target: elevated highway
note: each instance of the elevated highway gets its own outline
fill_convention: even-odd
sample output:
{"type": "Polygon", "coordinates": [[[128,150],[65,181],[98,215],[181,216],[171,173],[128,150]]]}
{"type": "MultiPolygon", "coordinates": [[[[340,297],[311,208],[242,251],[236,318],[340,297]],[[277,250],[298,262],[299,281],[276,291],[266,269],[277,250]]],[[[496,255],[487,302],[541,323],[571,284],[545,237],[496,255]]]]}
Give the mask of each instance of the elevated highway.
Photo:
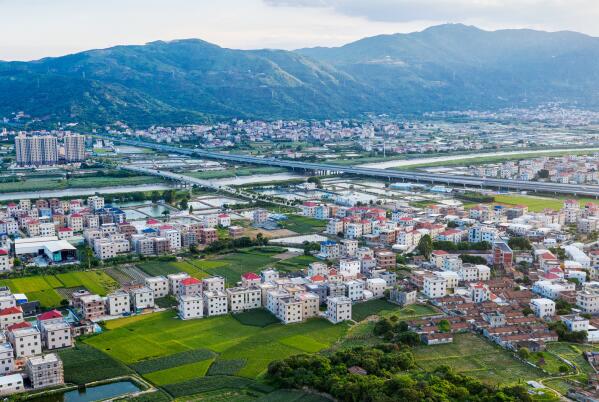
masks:
{"type": "MultiPolygon", "coordinates": [[[[161,152],[181,154],[209,159],[250,164],[272,166],[321,174],[348,174],[392,180],[460,186],[491,188],[502,190],[523,191],[569,195],[586,196],[599,198],[599,185],[553,183],[487,178],[468,176],[406,171],[402,171],[352,166],[344,166],[327,163],[314,163],[243,155],[211,151],[200,149],[171,146],[129,139],[118,139],[108,136],[99,136],[102,138],[126,145],[153,149],[161,152]]],[[[182,180],[192,184],[199,184],[202,180],[182,175],[175,175],[180,178],[170,177],[174,180],[182,180]]]]}

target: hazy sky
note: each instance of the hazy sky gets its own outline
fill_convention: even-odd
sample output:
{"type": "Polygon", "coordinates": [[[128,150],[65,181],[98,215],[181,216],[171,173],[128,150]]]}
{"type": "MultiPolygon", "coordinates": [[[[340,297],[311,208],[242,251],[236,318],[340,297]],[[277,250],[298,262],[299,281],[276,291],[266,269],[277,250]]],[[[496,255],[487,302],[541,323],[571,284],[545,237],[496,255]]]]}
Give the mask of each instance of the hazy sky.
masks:
{"type": "Polygon", "coordinates": [[[574,30],[599,36],[599,0],[0,0],[0,60],[27,60],[122,44],[140,44],[158,39],[199,38],[227,47],[247,49],[265,47],[291,49],[318,45],[336,46],[364,37],[383,33],[410,32],[436,24],[450,22],[461,22],[489,29],[524,27],[549,30],[574,30]]]}

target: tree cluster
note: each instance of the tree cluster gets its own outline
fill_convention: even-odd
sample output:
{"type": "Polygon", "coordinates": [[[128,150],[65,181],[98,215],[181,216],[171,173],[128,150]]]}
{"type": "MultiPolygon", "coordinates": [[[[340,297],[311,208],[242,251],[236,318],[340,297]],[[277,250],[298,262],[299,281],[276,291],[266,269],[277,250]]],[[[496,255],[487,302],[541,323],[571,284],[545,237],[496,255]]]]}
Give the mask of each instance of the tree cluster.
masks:
{"type": "Polygon", "coordinates": [[[484,241],[480,242],[462,242],[456,243],[449,241],[434,241],[432,245],[434,250],[442,250],[450,252],[465,250],[470,250],[485,251],[490,250],[492,246],[489,242],[484,241]]]}
{"type": "Polygon", "coordinates": [[[490,387],[471,377],[455,373],[446,366],[439,367],[431,372],[409,371],[414,365],[414,360],[410,351],[400,349],[394,345],[381,345],[373,348],[359,347],[334,353],[331,357],[304,354],[293,356],[271,363],[268,368],[268,379],[278,386],[288,388],[302,388],[306,387],[330,394],[339,401],[348,402],[434,401],[509,402],[523,401],[527,402],[533,400],[522,386],[501,388],[490,387]],[[356,366],[365,370],[365,374],[352,373],[349,369],[356,366]]]}

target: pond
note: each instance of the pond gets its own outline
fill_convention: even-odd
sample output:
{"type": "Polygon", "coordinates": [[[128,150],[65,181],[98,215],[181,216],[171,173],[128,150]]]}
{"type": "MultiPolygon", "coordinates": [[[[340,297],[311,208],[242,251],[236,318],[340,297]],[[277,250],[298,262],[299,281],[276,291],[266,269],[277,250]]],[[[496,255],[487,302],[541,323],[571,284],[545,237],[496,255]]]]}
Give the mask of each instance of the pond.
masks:
{"type": "Polygon", "coordinates": [[[59,394],[48,395],[28,400],[34,402],[90,402],[103,400],[120,396],[131,393],[137,392],[142,389],[130,381],[121,381],[112,383],[100,385],[83,389],[78,389],[59,394]]]}
{"type": "Polygon", "coordinates": [[[138,210],[138,211],[154,218],[163,217],[162,213],[167,210],[169,210],[169,208],[163,205],[153,205],[151,206],[144,207],[136,209],[138,210]]]}

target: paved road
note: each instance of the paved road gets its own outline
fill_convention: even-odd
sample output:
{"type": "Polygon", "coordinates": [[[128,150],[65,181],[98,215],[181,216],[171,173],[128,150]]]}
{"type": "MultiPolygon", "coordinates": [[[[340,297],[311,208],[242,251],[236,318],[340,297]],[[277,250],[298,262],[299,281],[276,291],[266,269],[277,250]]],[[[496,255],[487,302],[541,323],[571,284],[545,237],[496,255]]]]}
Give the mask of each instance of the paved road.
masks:
{"type": "MultiPolygon", "coordinates": [[[[390,180],[402,180],[414,182],[420,182],[485,188],[493,188],[504,190],[524,191],[587,196],[599,198],[599,185],[587,185],[551,183],[474,177],[470,176],[450,175],[439,173],[431,173],[400,171],[393,171],[384,169],[353,166],[343,166],[327,163],[315,163],[269,158],[263,158],[251,156],[164,145],[127,139],[116,139],[112,137],[102,137],[127,145],[149,148],[162,152],[182,154],[199,157],[234,162],[281,167],[296,170],[303,170],[315,172],[319,174],[329,174],[342,173],[373,177],[390,180]]],[[[190,182],[194,180],[203,181],[184,176],[183,181],[190,182]]]]}

